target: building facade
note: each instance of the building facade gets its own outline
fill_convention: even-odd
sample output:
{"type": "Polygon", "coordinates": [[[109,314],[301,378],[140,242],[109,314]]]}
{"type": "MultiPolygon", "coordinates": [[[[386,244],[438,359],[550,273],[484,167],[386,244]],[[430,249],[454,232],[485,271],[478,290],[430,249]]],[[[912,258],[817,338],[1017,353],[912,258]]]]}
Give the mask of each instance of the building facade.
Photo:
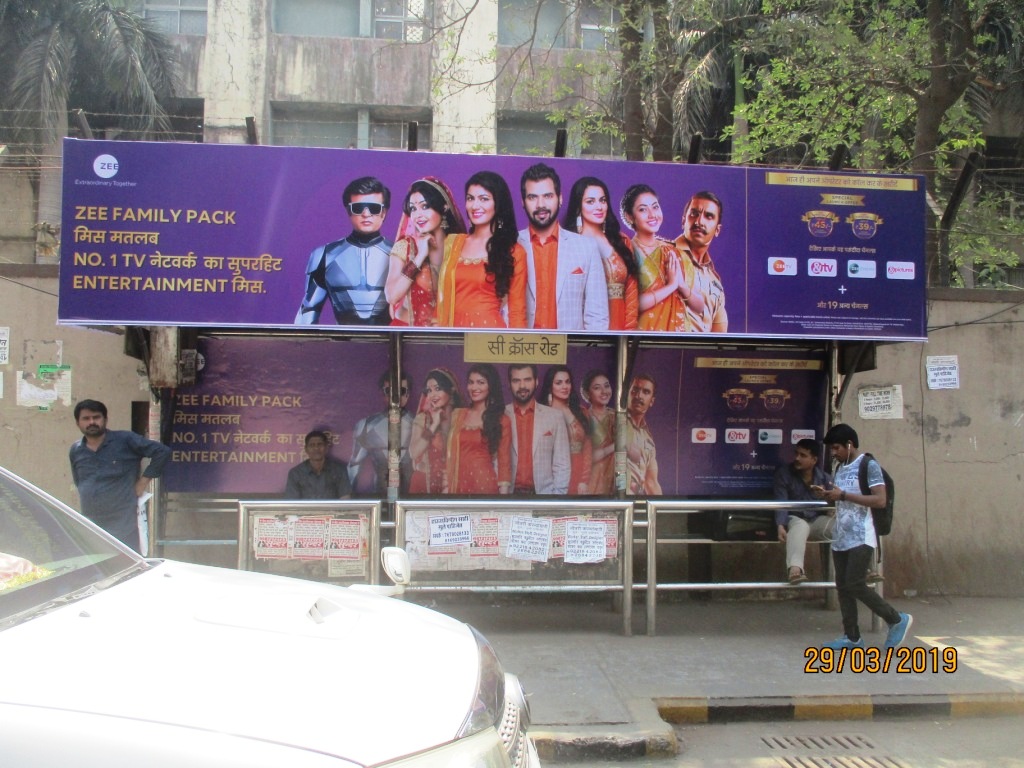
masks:
{"type": "MultiPolygon", "coordinates": [[[[183,78],[178,107],[199,141],[227,143],[247,141],[246,117],[252,117],[261,144],[398,149],[406,148],[409,123],[418,124],[418,149],[442,152],[551,153],[557,126],[548,121],[551,109],[588,96],[589,82],[574,83],[571,97],[560,91],[573,65],[609,55],[616,18],[612,9],[591,0],[576,3],[487,0],[472,5],[469,16],[461,4],[444,0],[230,0],[209,4],[204,0],[145,0],[141,10],[174,38],[181,54],[183,78]]],[[[577,135],[575,144],[583,154],[611,154],[611,143],[598,139],[583,149],[577,135]]]]}

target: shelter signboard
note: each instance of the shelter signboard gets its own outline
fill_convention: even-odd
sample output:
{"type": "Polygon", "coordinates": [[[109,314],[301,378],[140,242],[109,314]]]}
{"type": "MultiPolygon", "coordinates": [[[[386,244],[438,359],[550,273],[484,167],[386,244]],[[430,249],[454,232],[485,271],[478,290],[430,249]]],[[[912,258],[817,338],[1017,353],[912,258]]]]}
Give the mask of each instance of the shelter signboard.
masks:
{"type": "Polygon", "coordinates": [[[65,141],[59,321],[64,324],[121,324],[290,329],[310,324],[345,329],[399,327],[404,331],[511,327],[541,331],[797,339],[923,340],[926,336],[924,186],[921,177],[570,159],[544,159],[560,185],[554,196],[544,198],[544,185],[523,180],[538,158],[284,147],[69,140],[65,141]],[[431,224],[406,213],[416,181],[425,179],[442,196],[451,220],[418,270],[404,266],[431,224]],[[498,291],[486,250],[475,251],[458,230],[492,226],[504,239],[508,273],[498,291]],[[623,258],[617,237],[588,236],[588,196],[605,199],[604,219],[596,229],[611,233],[617,221],[627,242],[623,258]],[[552,243],[528,237],[530,220],[540,230],[557,217],[557,269],[545,271],[552,243]],[[369,177],[387,192],[356,192],[343,201],[346,186],[369,177]],[[504,191],[468,184],[480,171],[504,181],[504,191]],[[607,192],[593,186],[574,195],[573,187],[586,178],[600,180],[607,192]],[[638,267],[633,278],[615,267],[631,255],[638,267]],[[507,236],[510,229],[521,232],[517,248],[507,236]],[[565,217],[576,201],[582,215],[565,217]]]}
{"type": "MultiPolygon", "coordinates": [[[[199,340],[200,366],[196,384],[175,390],[169,446],[174,450],[162,483],[168,492],[219,494],[284,494],[289,470],[304,459],[303,440],[309,430],[327,432],[333,458],[346,462],[355,497],[381,497],[386,493],[388,398],[374,383],[388,367],[387,346],[358,339],[228,338],[199,340]]],[[[823,437],[827,389],[825,353],[797,349],[745,350],[678,349],[661,346],[638,351],[633,379],[628,383],[627,444],[636,444],[640,456],[628,462],[628,496],[679,496],[757,498],[770,493],[774,469],[792,458],[793,446],[801,439],[823,437]],[[650,384],[650,397],[634,391],[639,379],[650,384]]],[[[482,463],[497,471],[495,480],[512,476],[510,451],[497,450],[495,457],[469,456],[459,442],[454,413],[422,447],[433,388],[442,374],[451,384],[450,405],[462,409],[469,403],[470,374],[477,368],[464,360],[462,346],[417,339],[402,340],[401,497],[449,498],[482,463]]],[[[589,434],[574,437],[591,445],[559,473],[549,458],[551,492],[560,496],[613,495],[615,430],[614,345],[571,346],[565,365],[539,365],[537,372],[538,402],[547,402],[557,371],[567,371],[575,389],[583,393],[589,434]],[[590,385],[596,380],[608,385],[602,399],[590,385]]],[[[496,367],[493,395],[512,412],[511,363],[496,367]]],[[[487,495],[480,485],[465,495],[487,495]]]]}

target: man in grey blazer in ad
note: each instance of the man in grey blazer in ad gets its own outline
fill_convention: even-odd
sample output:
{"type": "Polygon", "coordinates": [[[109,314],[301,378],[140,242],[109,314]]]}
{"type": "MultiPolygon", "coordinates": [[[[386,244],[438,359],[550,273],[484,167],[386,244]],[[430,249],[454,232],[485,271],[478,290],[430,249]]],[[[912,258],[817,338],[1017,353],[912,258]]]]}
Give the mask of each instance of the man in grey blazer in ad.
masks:
{"type": "Polygon", "coordinates": [[[567,495],[570,475],[570,449],[568,433],[564,417],[551,407],[535,402],[534,395],[538,381],[536,365],[528,364],[509,364],[508,373],[512,402],[505,407],[512,426],[512,465],[513,493],[520,495],[547,494],[567,495]]]}
{"type": "Polygon", "coordinates": [[[606,276],[595,240],[563,229],[558,224],[558,215],[561,204],[560,180],[554,169],[542,162],[527,168],[521,179],[521,190],[524,208],[529,220],[528,228],[520,231],[518,240],[527,253],[527,328],[556,330],[608,330],[609,321],[606,276]],[[552,258],[556,264],[547,263],[552,258]]]}

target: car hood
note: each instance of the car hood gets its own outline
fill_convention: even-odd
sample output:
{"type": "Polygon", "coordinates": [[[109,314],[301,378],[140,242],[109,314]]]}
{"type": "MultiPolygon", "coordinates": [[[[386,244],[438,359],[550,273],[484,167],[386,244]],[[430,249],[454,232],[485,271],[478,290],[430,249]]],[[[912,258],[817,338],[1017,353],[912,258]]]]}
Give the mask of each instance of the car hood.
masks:
{"type": "Polygon", "coordinates": [[[401,601],[323,584],[163,560],[148,572],[0,633],[0,653],[5,660],[0,701],[171,724],[300,746],[363,764],[374,764],[454,740],[474,700],[479,664],[476,641],[468,626],[437,613],[401,601]]]}

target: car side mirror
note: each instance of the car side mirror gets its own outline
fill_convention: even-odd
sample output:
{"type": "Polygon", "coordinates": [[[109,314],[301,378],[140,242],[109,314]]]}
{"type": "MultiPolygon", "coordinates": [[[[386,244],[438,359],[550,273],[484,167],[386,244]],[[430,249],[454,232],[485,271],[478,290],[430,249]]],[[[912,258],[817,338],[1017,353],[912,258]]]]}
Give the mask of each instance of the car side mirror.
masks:
{"type": "Polygon", "coordinates": [[[383,568],[390,579],[398,586],[404,587],[410,583],[411,577],[411,568],[408,555],[405,550],[399,547],[389,546],[381,549],[381,560],[383,568]]]}
{"type": "Polygon", "coordinates": [[[349,589],[361,592],[367,592],[386,597],[394,597],[401,596],[411,579],[411,567],[408,555],[401,547],[384,547],[381,551],[381,562],[385,572],[393,583],[389,585],[357,584],[351,585],[349,589]]]}

